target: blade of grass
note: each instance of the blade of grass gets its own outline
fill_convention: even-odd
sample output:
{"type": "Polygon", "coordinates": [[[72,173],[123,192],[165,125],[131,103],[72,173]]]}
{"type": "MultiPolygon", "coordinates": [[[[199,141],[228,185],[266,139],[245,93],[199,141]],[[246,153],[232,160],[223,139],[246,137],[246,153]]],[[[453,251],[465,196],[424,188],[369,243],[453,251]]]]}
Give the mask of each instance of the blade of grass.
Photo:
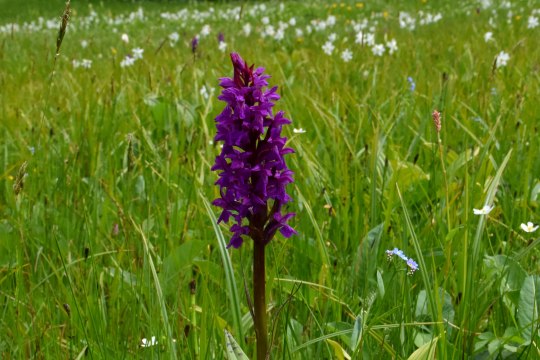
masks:
{"type": "Polygon", "coordinates": [[[242,326],[242,319],[240,307],[240,299],[234,275],[234,271],[227,249],[227,244],[213,212],[209,202],[205,196],[199,191],[199,195],[202,200],[209,218],[211,222],[217,239],[225,273],[227,287],[230,303],[230,307],[233,318],[234,325],[237,331],[236,338],[239,340],[241,348],[243,346],[244,332],[242,326]]]}

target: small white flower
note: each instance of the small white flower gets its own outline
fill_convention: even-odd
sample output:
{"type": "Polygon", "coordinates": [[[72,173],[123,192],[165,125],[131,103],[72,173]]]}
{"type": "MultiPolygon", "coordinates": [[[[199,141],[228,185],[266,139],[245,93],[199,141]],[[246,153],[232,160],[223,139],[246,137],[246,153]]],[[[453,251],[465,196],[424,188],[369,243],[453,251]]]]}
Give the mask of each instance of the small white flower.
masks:
{"type": "Polygon", "coordinates": [[[485,205],[482,209],[473,209],[473,213],[476,215],[486,215],[490,213],[493,210],[494,206],[485,205]]]}
{"type": "Polygon", "coordinates": [[[493,33],[491,32],[487,32],[484,34],[484,38],[485,42],[488,42],[493,40],[493,33]]]}
{"type": "Polygon", "coordinates": [[[306,130],[302,128],[297,128],[299,129],[294,128],[293,131],[293,133],[298,134],[302,134],[306,132],[306,130]]]}
{"type": "Polygon", "coordinates": [[[205,37],[209,35],[211,31],[211,29],[210,25],[206,24],[202,27],[202,28],[200,33],[201,37],[205,37]]]}
{"type": "Polygon", "coordinates": [[[330,42],[334,42],[337,38],[337,37],[336,33],[331,33],[328,37],[328,41],[330,42]]]}
{"type": "Polygon", "coordinates": [[[284,30],[282,29],[278,29],[275,34],[274,37],[275,40],[279,41],[284,39],[284,30]]]}
{"type": "Polygon", "coordinates": [[[375,44],[375,35],[372,33],[366,33],[364,39],[364,43],[368,46],[374,46],[375,44]]]}
{"type": "Polygon", "coordinates": [[[289,23],[291,26],[295,26],[296,24],[296,20],[293,16],[289,21],[289,23]]]}
{"type": "Polygon", "coordinates": [[[129,36],[125,33],[121,35],[121,39],[124,43],[128,44],[126,43],[129,43],[129,36]]]}
{"type": "Polygon", "coordinates": [[[155,336],[152,336],[150,341],[145,338],[144,337],[141,341],[141,347],[148,347],[153,346],[158,344],[158,342],[156,340],[155,336]]]}
{"type": "Polygon", "coordinates": [[[208,90],[207,92],[206,86],[203,85],[200,90],[199,92],[202,98],[203,97],[204,99],[208,99],[209,97],[208,90]]]}
{"type": "Polygon", "coordinates": [[[78,60],[75,59],[73,60],[72,61],[73,68],[77,68],[81,66],[81,62],[78,60]]]}
{"type": "Polygon", "coordinates": [[[325,54],[330,55],[332,54],[335,48],[331,41],[327,41],[322,47],[323,50],[325,54]]]}
{"type": "Polygon", "coordinates": [[[328,26],[332,26],[336,24],[336,17],[334,15],[330,15],[330,17],[329,15],[326,21],[326,23],[328,26]]]}
{"type": "Polygon", "coordinates": [[[360,31],[356,34],[355,43],[360,44],[362,44],[363,40],[363,35],[364,35],[362,31],[360,31]]]}
{"type": "Polygon", "coordinates": [[[168,37],[169,41],[170,39],[170,44],[173,45],[179,40],[179,34],[176,32],[172,32],[168,37]]]}
{"type": "Polygon", "coordinates": [[[269,18],[267,17],[263,17],[261,20],[261,21],[264,25],[268,25],[269,23],[269,18]]]}
{"type": "Polygon", "coordinates": [[[507,53],[503,51],[502,51],[497,55],[496,62],[496,67],[499,68],[507,65],[508,62],[510,58],[510,55],[507,53]]]}
{"type": "Polygon", "coordinates": [[[351,51],[347,48],[341,53],[341,57],[344,62],[350,62],[348,61],[352,60],[353,55],[351,51]]]}
{"type": "Polygon", "coordinates": [[[537,27],[538,25],[539,27],[539,21],[537,17],[531,15],[528,19],[528,23],[527,28],[532,29],[537,27]]]}
{"type": "Polygon", "coordinates": [[[375,44],[372,48],[372,53],[376,56],[381,56],[384,54],[385,50],[385,49],[384,45],[380,44],[375,44]]]}
{"type": "Polygon", "coordinates": [[[135,59],[132,57],[128,55],[120,62],[120,66],[123,67],[128,67],[132,66],[135,62],[135,59]]]}
{"type": "Polygon", "coordinates": [[[535,232],[539,227],[537,224],[536,226],[531,222],[527,222],[527,224],[522,223],[521,225],[521,229],[526,232],[529,233],[535,232]]]}
{"type": "Polygon", "coordinates": [[[83,59],[80,64],[81,67],[86,69],[90,69],[92,65],[92,60],[87,59],[83,59]]]}
{"type": "Polygon", "coordinates": [[[303,30],[300,28],[296,28],[295,31],[296,37],[299,38],[303,37],[303,30]]]}
{"type": "Polygon", "coordinates": [[[136,48],[132,49],[133,54],[133,58],[136,60],[144,58],[143,57],[143,55],[144,49],[140,48],[136,48]]]}
{"type": "Polygon", "coordinates": [[[386,43],[386,48],[387,46],[390,55],[397,51],[398,49],[397,42],[394,38],[386,43]]]}
{"type": "Polygon", "coordinates": [[[223,41],[218,44],[218,48],[221,52],[225,52],[226,48],[227,50],[227,46],[226,42],[223,41]]]}
{"type": "Polygon", "coordinates": [[[251,32],[251,24],[247,23],[245,24],[244,25],[242,29],[245,36],[249,36],[251,32]]]}
{"type": "Polygon", "coordinates": [[[86,48],[88,45],[88,41],[86,40],[82,40],[81,43],[80,42],[82,48],[86,48]]]}

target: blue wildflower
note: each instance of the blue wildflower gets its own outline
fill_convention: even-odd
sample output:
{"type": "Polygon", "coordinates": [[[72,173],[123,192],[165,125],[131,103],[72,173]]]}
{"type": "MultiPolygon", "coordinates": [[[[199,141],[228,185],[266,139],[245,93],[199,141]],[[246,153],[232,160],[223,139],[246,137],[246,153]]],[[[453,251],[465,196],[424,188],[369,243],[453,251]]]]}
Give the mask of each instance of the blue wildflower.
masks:
{"type": "Polygon", "coordinates": [[[410,88],[409,88],[411,92],[414,92],[416,85],[413,78],[409,76],[407,79],[408,83],[410,84],[410,88]]]}
{"type": "Polygon", "coordinates": [[[386,250],[387,257],[389,261],[393,260],[394,255],[405,261],[407,265],[409,268],[408,274],[410,275],[415,274],[413,273],[419,269],[419,268],[418,264],[411,258],[409,258],[405,255],[403,251],[397,248],[392,249],[394,250],[386,250]]]}

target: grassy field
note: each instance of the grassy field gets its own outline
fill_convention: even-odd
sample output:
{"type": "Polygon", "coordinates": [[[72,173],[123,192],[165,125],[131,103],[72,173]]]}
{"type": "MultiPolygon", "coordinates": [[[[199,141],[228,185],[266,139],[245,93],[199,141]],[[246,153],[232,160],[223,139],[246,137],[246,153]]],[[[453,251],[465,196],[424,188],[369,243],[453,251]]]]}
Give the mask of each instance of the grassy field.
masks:
{"type": "Polygon", "coordinates": [[[290,223],[299,233],[288,240],[279,235],[267,247],[267,296],[273,359],[540,359],[540,272],[538,231],[527,232],[540,222],[540,153],[538,100],[540,96],[539,3],[532,1],[295,2],[178,4],[171,2],[72,2],[73,13],[57,58],[54,51],[64,1],[0,1],[5,10],[0,17],[0,169],[0,353],[2,359],[227,359],[226,329],[250,359],[255,355],[255,334],[246,293],[251,293],[251,239],[239,249],[225,249],[231,235],[227,224],[215,225],[220,209],[209,205],[219,194],[216,172],[209,171],[221,149],[215,141],[215,117],[223,110],[218,79],[233,74],[229,51],[237,51],[248,63],[263,66],[282,97],[274,106],[293,121],[283,131],[295,153],[286,157],[296,181],[287,188],[294,201],[287,208],[297,214],[290,223]],[[398,256],[385,253],[396,247],[419,264],[415,272],[398,256]],[[442,112],[440,133],[431,116],[434,110],[442,112]],[[196,51],[192,53],[192,38],[200,39],[196,51]],[[223,33],[225,46],[216,38],[223,33]]]}

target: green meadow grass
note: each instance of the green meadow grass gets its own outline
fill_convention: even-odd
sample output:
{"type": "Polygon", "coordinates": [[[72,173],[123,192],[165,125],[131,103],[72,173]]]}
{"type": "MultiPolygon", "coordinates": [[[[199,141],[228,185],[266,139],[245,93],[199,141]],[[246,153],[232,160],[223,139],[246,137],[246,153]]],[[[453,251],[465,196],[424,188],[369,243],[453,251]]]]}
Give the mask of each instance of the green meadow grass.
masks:
{"type": "MultiPolygon", "coordinates": [[[[538,313],[540,297],[538,233],[523,233],[520,223],[540,222],[540,153],[538,100],[540,96],[539,28],[527,29],[527,18],[535,7],[533,1],[512,4],[512,17],[498,2],[486,11],[473,2],[354,3],[286,2],[282,13],[278,3],[265,3],[272,23],[295,17],[300,28],[334,13],[337,27],[297,39],[290,28],[281,42],[259,36],[260,16],[250,17],[251,3],[243,5],[243,22],[213,18],[200,22],[168,22],[159,17],[160,11],[178,12],[183,6],[173,3],[83,3],[73,1],[74,14],[55,62],[56,29],[0,33],[0,119],[0,355],[6,359],[124,359],[135,358],[226,359],[226,329],[251,359],[255,350],[255,336],[246,295],[251,289],[251,244],[247,239],[241,249],[224,249],[230,235],[227,225],[214,223],[219,210],[208,204],[219,195],[211,167],[220,148],[211,142],[215,133],[214,119],[224,107],[218,99],[218,78],[233,75],[228,53],[217,50],[217,32],[224,32],[228,46],[249,62],[264,67],[283,98],[275,104],[294,122],[284,130],[295,153],[286,159],[296,178],[288,189],[294,200],[288,208],[297,213],[291,224],[299,233],[287,241],[278,235],[267,248],[267,292],[274,359],[531,359],[540,358],[538,313]],[[368,47],[356,44],[349,22],[377,18],[376,39],[397,39],[399,50],[376,58],[368,47]],[[80,21],[93,10],[102,17],[134,12],[142,5],[147,20],[110,26],[104,22],[84,28],[80,21]],[[442,21],[408,30],[399,28],[399,11],[407,11],[416,16],[418,10],[442,14],[442,21]],[[336,52],[329,57],[320,49],[331,32],[337,33],[336,48],[353,50],[354,60],[345,64],[336,52]],[[387,261],[385,250],[399,247],[421,266],[411,277],[401,260],[387,261]],[[131,67],[120,68],[119,62],[135,47],[144,48],[144,56],[131,67]],[[191,39],[208,22],[213,32],[200,42],[197,57],[191,53],[191,39]],[[443,112],[440,144],[430,115],[435,108],[443,112]],[[507,67],[494,68],[495,57],[502,49],[511,55],[507,67]],[[72,60],[92,59],[91,69],[73,68],[72,60]],[[486,217],[472,214],[486,203],[496,206],[486,217]],[[141,347],[141,339],[156,336],[157,346],[141,347]],[[254,25],[250,37],[240,33],[245,21],[254,25]],[[176,30],[181,39],[172,47],[166,37],[176,30]],[[207,100],[199,93],[202,87],[216,88],[207,100]],[[495,41],[484,42],[485,32],[492,31],[495,41]],[[129,45],[120,41],[121,33],[129,34],[129,45]],[[407,77],[414,79],[416,88],[411,92],[407,77]]],[[[25,1],[33,10],[3,1],[2,23],[37,21],[37,16],[61,16],[64,5],[43,7],[43,1],[25,1]]],[[[202,12],[214,7],[216,15],[239,4],[209,3],[189,6],[202,12]]]]}

